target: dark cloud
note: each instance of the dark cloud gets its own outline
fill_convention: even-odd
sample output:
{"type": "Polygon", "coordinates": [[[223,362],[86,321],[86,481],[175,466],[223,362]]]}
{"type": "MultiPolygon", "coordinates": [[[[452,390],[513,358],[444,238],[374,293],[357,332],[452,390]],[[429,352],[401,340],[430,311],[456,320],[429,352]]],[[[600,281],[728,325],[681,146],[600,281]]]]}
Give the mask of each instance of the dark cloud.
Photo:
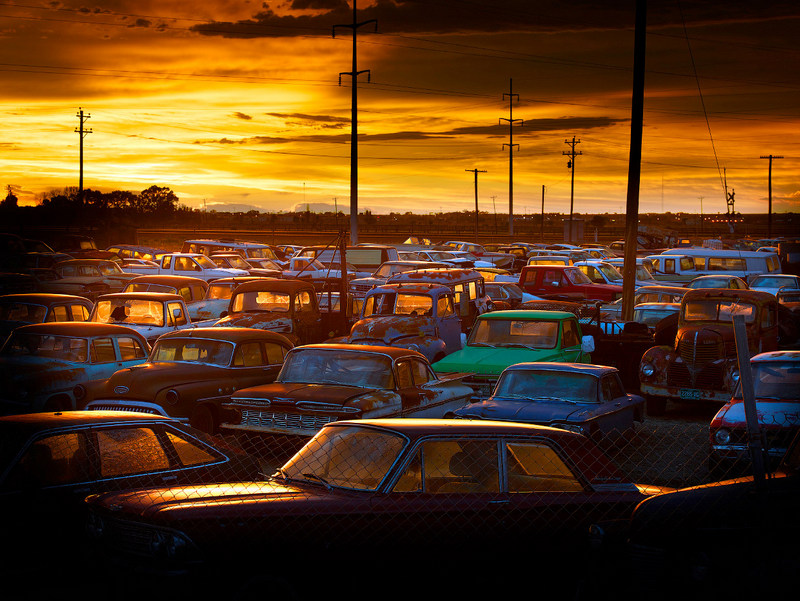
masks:
{"type": "Polygon", "coordinates": [[[315,115],[300,113],[277,113],[273,112],[266,115],[284,120],[286,125],[301,125],[333,129],[340,129],[350,124],[350,119],[327,115],[315,115]]]}
{"type": "Polygon", "coordinates": [[[240,112],[236,112],[235,111],[234,116],[235,117],[242,120],[252,120],[253,117],[244,113],[240,112]]]}
{"type": "MultiPolygon", "coordinates": [[[[634,23],[635,2],[628,0],[610,0],[600,3],[595,0],[576,0],[566,3],[561,0],[496,0],[490,3],[477,3],[422,0],[377,0],[373,5],[358,9],[358,22],[376,19],[379,32],[398,34],[436,34],[575,31],[586,30],[631,29],[634,23]]],[[[193,30],[204,35],[231,37],[288,37],[313,34],[330,36],[333,26],[352,23],[352,9],[345,0],[294,0],[289,6],[276,12],[265,2],[262,10],[250,19],[236,22],[215,22],[194,26],[193,30]]],[[[758,3],[747,0],[694,0],[683,5],[673,0],[649,0],[647,9],[648,27],[677,26],[687,23],[741,22],[758,21],[798,15],[797,0],[764,0],[758,3]]]]}

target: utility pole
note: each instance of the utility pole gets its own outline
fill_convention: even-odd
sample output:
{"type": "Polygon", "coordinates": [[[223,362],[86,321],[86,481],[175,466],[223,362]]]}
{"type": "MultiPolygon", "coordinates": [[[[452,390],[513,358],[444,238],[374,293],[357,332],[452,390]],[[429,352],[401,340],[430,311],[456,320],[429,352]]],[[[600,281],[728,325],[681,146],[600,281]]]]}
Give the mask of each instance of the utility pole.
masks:
{"type": "Polygon", "coordinates": [[[646,44],[646,10],[647,0],[636,0],[635,17],[634,56],[631,114],[631,127],[629,157],[623,273],[622,318],[625,322],[632,321],[635,289],[638,223],[639,219],[639,193],[641,170],[644,89],[646,44]]]}
{"type": "Polygon", "coordinates": [[[358,161],[357,138],[358,134],[357,127],[357,79],[360,74],[367,73],[369,83],[370,79],[370,70],[357,71],[357,29],[370,23],[374,24],[377,31],[377,21],[373,19],[358,23],[356,17],[356,0],[353,0],[353,24],[334,25],[332,35],[335,39],[337,26],[352,29],[352,70],[348,72],[340,72],[339,77],[339,85],[341,85],[341,75],[351,75],[351,95],[351,179],[350,183],[351,195],[350,202],[351,244],[357,244],[358,240],[358,161]]]}
{"type": "Polygon", "coordinates": [[[567,166],[571,171],[571,183],[570,206],[569,222],[568,223],[569,230],[567,242],[571,243],[573,238],[573,218],[574,196],[574,177],[575,157],[583,153],[579,151],[575,152],[575,145],[581,142],[573,136],[572,140],[565,140],[565,143],[571,146],[571,151],[562,151],[562,154],[570,157],[567,166]]]}
{"type": "Polygon", "coordinates": [[[465,171],[474,173],[474,184],[475,206],[475,243],[478,244],[479,226],[478,196],[478,173],[485,173],[485,170],[471,169],[473,170],[467,169],[465,171]]]}
{"type": "Polygon", "coordinates": [[[494,226],[495,234],[498,234],[497,221],[496,205],[495,200],[496,200],[496,196],[492,196],[494,217],[494,221],[495,227],[494,226]]]}
{"type": "Polygon", "coordinates": [[[91,128],[84,128],[84,123],[90,118],[90,114],[84,114],[83,108],[79,108],[79,112],[75,115],[79,118],[79,127],[74,130],[79,136],[80,143],[79,148],[79,200],[82,207],[84,200],[83,179],[84,147],[83,141],[88,134],[92,133],[91,128]]]}
{"type": "Polygon", "coordinates": [[[542,185],[541,212],[541,225],[540,242],[544,243],[544,231],[545,213],[544,209],[545,203],[545,185],[542,185]]]}
{"type": "Polygon", "coordinates": [[[703,204],[703,196],[699,196],[700,204],[700,229],[701,237],[704,232],[704,225],[703,204]]]}
{"type": "Polygon", "coordinates": [[[783,156],[778,156],[769,155],[765,156],[761,156],[760,159],[769,159],[768,194],[769,194],[768,207],[768,238],[772,238],[772,167],[773,159],[783,159],[783,156]]]}
{"type": "Polygon", "coordinates": [[[513,150],[515,146],[519,149],[519,145],[513,143],[513,127],[516,123],[522,126],[524,120],[518,119],[513,119],[513,102],[515,98],[518,100],[519,96],[513,93],[513,83],[511,79],[509,81],[509,93],[503,94],[503,98],[509,97],[509,118],[500,118],[500,121],[506,121],[509,125],[509,144],[502,144],[502,148],[509,147],[509,236],[513,236],[514,232],[513,192],[513,150]]]}

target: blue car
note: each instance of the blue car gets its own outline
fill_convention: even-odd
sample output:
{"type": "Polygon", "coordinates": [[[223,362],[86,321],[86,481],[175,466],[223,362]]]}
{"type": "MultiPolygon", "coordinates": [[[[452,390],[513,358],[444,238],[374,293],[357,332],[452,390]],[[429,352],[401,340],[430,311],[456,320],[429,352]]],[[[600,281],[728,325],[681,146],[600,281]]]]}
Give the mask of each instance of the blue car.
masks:
{"type": "Polygon", "coordinates": [[[519,422],[556,427],[584,434],[596,439],[630,435],[634,430],[636,422],[643,422],[645,402],[643,397],[625,392],[618,370],[613,367],[576,363],[539,362],[514,364],[503,371],[491,396],[485,400],[468,404],[454,412],[453,418],[484,419],[519,422]]]}

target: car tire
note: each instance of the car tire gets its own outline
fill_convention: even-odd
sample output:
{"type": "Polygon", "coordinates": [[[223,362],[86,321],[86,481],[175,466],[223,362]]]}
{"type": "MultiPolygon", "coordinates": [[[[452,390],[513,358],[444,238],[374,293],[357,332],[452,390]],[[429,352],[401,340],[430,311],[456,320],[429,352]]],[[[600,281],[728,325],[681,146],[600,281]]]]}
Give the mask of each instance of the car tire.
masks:
{"type": "Polygon", "coordinates": [[[656,397],[648,396],[646,399],[646,412],[648,416],[662,416],[666,411],[667,403],[667,399],[662,397],[656,397]]]}
{"type": "Polygon", "coordinates": [[[190,425],[195,428],[209,434],[217,434],[219,427],[219,421],[217,417],[216,411],[207,405],[200,405],[195,410],[190,418],[190,425]]]}

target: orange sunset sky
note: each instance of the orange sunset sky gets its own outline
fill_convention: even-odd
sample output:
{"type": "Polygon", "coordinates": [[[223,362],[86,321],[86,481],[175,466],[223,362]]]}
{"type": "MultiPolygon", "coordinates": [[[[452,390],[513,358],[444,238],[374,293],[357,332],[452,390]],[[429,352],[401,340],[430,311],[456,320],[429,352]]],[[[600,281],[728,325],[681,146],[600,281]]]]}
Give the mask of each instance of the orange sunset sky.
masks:
{"type": "MultiPolygon", "coordinates": [[[[79,108],[88,115],[84,145],[84,188],[138,192],[152,185],[170,187],[185,206],[285,211],[300,207],[349,209],[351,78],[339,73],[352,71],[350,30],[333,26],[353,23],[352,0],[233,1],[117,0],[47,2],[0,0],[0,69],[3,123],[0,158],[3,192],[12,191],[23,205],[35,204],[43,194],[79,183],[79,108]]],[[[357,21],[378,21],[358,29],[358,69],[371,71],[359,78],[359,209],[376,213],[474,210],[474,176],[466,170],[478,169],[480,210],[507,212],[509,191],[509,119],[518,120],[513,128],[514,212],[539,213],[544,185],[546,210],[569,212],[570,186],[566,140],[576,139],[574,206],[577,213],[624,212],[627,187],[633,65],[635,1],[473,0],[358,0],[357,21]]],[[[773,212],[796,211],[800,205],[800,4],[795,0],[650,0],[648,15],[640,212],[726,212],[725,186],[735,193],[736,211],[763,214],[767,208],[769,154],[774,156],[772,176],[773,212]]]]}

